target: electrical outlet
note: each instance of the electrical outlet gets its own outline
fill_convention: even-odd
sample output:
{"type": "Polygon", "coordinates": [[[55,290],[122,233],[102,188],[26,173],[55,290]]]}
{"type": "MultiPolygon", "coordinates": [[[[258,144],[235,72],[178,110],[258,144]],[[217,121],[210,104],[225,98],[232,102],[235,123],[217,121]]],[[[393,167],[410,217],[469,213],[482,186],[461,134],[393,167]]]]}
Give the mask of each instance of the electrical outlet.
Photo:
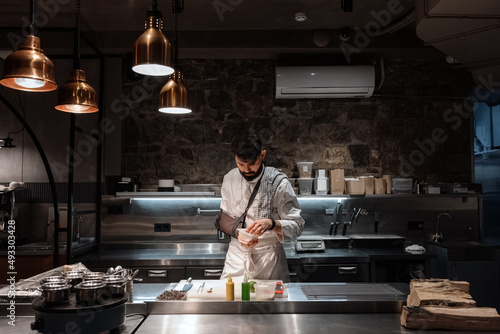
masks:
{"type": "Polygon", "coordinates": [[[408,230],[424,230],[424,222],[422,221],[408,221],[408,230]]]}
{"type": "Polygon", "coordinates": [[[171,232],[171,223],[155,223],[154,226],[154,232],[171,232]]]}

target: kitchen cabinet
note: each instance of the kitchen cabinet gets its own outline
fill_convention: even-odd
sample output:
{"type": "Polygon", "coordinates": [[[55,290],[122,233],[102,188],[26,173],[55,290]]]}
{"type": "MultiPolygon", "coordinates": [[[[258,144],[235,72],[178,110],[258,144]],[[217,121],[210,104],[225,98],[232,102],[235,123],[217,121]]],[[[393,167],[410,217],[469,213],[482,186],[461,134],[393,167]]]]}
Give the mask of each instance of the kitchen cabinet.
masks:
{"type": "Polygon", "coordinates": [[[202,266],[194,266],[192,267],[186,267],[186,277],[191,277],[194,279],[219,279],[221,275],[223,270],[223,266],[212,267],[202,266]]]}
{"type": "Polygon", "coordinates": [[[290,278],[292,282],[368,282],[368,263],[347,263],[337,264],[319,263],[317,264],[294,264],[289,266],[290,274],[290,278]]]}
{"type": "Polygon", "coordinates": [[[466,281],[470,283],[470,289],[469,293],[476,302],[478,307],[494,307],[500,310],[500,247],[491,245],[466,243],[445,243],[441,245],[430,244],[428,247],[437,253],[438,257],[430,262],[436,278],[446,278],[451,280],[466,281]]]}

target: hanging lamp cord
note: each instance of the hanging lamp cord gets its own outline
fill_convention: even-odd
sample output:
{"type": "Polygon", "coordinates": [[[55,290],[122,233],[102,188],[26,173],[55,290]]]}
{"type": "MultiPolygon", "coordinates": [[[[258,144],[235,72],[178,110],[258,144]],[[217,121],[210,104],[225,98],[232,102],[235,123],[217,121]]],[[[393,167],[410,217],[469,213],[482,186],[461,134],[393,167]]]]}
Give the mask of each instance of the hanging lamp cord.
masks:
{"type": "Polygon", "coordinates": [[[28,34],[33,35],[35,35],[35,26],[34,22],[35,12],[35,2],[36,1],[32,0],[30,2],[30,21],[29,30],[28,34]]]}
{"type": "Polygon", "coordinates": [[[77,0],[76,5],[76,17],[75,19],[76,23],[75,34],[74,47],[74,51],[73,68],[76,69],[80,69],[80,28],[81,6],[81,0],[77,0]]]}
{"type": "Polygon", "coordinates": [[[177,69],[178,61],[178,47],[177,28],[177,22],[178,4],[178,0],[173,0],[173,14],[174,34],[174,38],[173,42],[174,46],[174,65],[177,69]]]}

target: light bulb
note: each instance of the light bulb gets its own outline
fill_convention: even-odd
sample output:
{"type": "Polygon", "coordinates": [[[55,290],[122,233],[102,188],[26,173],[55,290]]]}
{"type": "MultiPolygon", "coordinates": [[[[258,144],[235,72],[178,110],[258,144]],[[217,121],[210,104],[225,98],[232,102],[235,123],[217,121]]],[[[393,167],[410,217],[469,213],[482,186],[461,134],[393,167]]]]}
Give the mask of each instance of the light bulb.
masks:
{"type": "Polygon", "coordinates": [[[140,64],[142,65],[137,65],[132,68],[134,72],[144,75],[149,76],[166,76],[171,74],[175,71],[170,67],[162,65],[154,64],[140,64]]]}
{"type": "Polygon", "coordinates": [[[91,107],[84,105],[70,104],[72,105],[65,105],[66,108],[70,110],[78,112],[83,111],[85,111],[89,109],[91,107]]]}
{"type": "Polygon", "coordinates": [[[163,108],[160,108],[159,111],[163,113],[178,114],[185,114],[193,112],[191,110],[191,109],[175,107],[167,107],[163,108]]]}
{"type": "Polygon", "coordinates": [[[20,77],[22,78],[16,78],[14,79],[15,83],[23,87],[28,88],[39,88],[44,86],[46,81],[37,79],[24,78],[20,77]]]}

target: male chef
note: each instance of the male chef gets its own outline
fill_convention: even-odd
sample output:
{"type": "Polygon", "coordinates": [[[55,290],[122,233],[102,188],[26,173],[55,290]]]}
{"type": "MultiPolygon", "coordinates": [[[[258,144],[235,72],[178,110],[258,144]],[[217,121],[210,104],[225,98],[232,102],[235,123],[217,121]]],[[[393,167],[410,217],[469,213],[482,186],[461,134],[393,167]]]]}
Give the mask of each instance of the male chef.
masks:
{"type": "Polygon", "coordinates": [[[221,208],[224,212],[232,217],[239,217],[243,214],[251,195],[258,181],[262,179],[255,198],[249,208],[245,221],[246,232],[258,235],[257,241],[250,244],[241,243],[237,238],[232,237],[229,246],[221,279],[227,279],[230,273],[232,277],[243,277],[246,272],[248,279],[282,280],[289,283],[289,273],[285,254],[282,243],[296,238],[301,235],[305,223],[300,214],[301,212],[297,198],[290,183],[284,174],[272,167],[264,166],[263,161],[266,155],[261,142],[256,136],[247,136],[235,140],[232,144],[232,150],[234,154],[237,167],[228,172],[224,177],[221,190],[221,208]]]}

